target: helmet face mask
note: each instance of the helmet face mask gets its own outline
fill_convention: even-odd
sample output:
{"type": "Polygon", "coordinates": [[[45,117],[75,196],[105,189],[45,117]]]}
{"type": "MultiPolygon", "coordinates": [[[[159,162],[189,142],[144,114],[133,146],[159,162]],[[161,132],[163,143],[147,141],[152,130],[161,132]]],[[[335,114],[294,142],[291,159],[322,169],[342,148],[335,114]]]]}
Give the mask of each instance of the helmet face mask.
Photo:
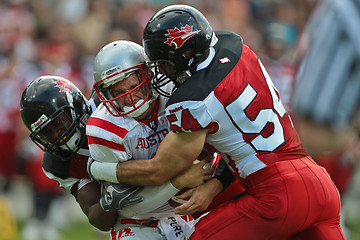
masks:
{"type": "MultiPolygon", "coordinates": [[[[75,120],[73,120],[68,107],[63,107],[56,112],[45,121],[37,127],[33,129],[35,130],[30,134],[30,138],[43,150],[55,154],[62,152],[63,157],[65,152],[61,150],[67,150],[69,154],[77,152],[82,144],[86,139],[80,134],[85,131],[86,123],[81,119],[79,115],[76,116],[75,120]]],[[[74,109],[71,110],[75,113],[74,109]]]]}
{"type": "Polygon", "coordinates": [[[30,137],[42,150],[59,156],[64,158],[68,157],[77,152],[82,145],[86,142],[85,126],[91,111],[86,99],[82,93],[69,81],[63,78],[55,76],[43,76],[34,80],[23,92],[20,104],[20,114],[25,125],[31,132],[30,137]]]}
{"type": "Polygon", "coordinates": [[[112,80],[110,85],[106,83],[106,78],[97,82],[94,84],[95,90],[99,96],[100,99],[111,114],[115,116],[123,116],[127,115],[131,117],[135,117],[139,116],[141,107],[146,106],[146,101],[150,98],[149,85],[153,75],[151,71],[143,64],[141,65],[137,65],[112,76],[113,80],[112,80]],[[123,92],[117,90],[117,86],[125,83],[130,81],[130,77],[134,83],[129,91],[123,92]],[[137,99],[136,95],[140,95],[141,97],[137,99]],[[130,104],[125,105],[125,102],[130,102],[130,104]]]}
{"type": "MultiPolygon", "coordinates": [[[[166,74],[169,79],[177,86],[178,86],[188,79],[196,70],[198,64],[203,60],[207,53],[214,35],[211,26],[204,16],[200,12],[194,8],[186,5],[175,5],[166,7],[155,14],[149,21],[144,29],[143,40],[144,48],[151,62],[168,61],[174,68],[171,74],[166,74]]],[[[152,85],[163,85],[156,82],[160,79],[155,78],[152,85]]]]}
{"type": "Polygon", "coordinates": [[[151,81],[154,75],[152,71],[146,66],[147,58],[142,47],[135,43],[127,41],[116,41],[107,45],[99,51],[94,62],[94,75],[95,81],[94,88],[100,100],[107,109],[112,115],[117,117],[121,116],[138,117],[142,115],[149,107],[150,103],[154,101],[158,95],[151,85],[151,81]]]}
{"type": "Polygon", "coordinates": [[[176,72],[175,66],[169,61],[165,60],[159,60],[157,61],[150,62],[146,65],[154,72],[154,77],[152,82],[151,83],[154,89],[161,95],[166,97],[170,97],[172,92],[166,91],[164,90],[164,86],[170,83],[175,76],[176,72]]]}

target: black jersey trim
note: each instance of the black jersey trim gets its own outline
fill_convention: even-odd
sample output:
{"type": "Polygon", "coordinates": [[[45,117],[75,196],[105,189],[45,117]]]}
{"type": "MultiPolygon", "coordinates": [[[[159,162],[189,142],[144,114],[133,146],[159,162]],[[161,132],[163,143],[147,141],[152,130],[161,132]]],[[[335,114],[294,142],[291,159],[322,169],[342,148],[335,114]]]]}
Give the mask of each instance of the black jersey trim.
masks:
{"type": "Polygon", "coordinates": [[[42,164],[43,169],[48,172],[59,178],[64,179],[68,178],[69,176],[70,169],[71,157],[65,159],[63,158],[47,152],[44,152],[42,164]]]}
{"type": "Polygon", "coordinates": [[[174,103],[185,101],[202,101],[210,94],[223,79],[225,79],[234,68],[240,59],[242,53],[243,45],[242,38],[238,35],[229,31],[222,30],[214,32],[218,38],[218,42],[214,45],[215,55],[209,66],[197,72],[177,89],[168,100],[166,107],[174,103]],[[227,58],[229,61],[224,62],[220,61],[227,58]]]}

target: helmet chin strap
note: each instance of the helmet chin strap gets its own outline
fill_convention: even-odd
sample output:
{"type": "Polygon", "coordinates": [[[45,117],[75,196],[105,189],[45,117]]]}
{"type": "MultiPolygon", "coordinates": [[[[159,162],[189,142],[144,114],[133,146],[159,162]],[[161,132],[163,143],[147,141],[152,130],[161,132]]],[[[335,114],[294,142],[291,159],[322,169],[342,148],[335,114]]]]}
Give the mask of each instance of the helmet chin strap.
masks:
{"type": "Polygon", "coordinates": [[[67,150],[76,151],[78,149],[78,145],[81,139],[81,133],[79,129],[76,129],[76,131],[73,135],[65,144],[60,146],[63,150],[67,150]]]}
{"type": "MultiPolygon", "coordinates": [[[[150,103],[150,101],[146,101],[143,105],[134,111],[128,114],[127,115],[127,116],[135,118],[138,117],[148,110],[150,103]]],[[[125,113],[130,111],[134,109],[134,107],[133,106],[129,107],[130,106],[124,106],[123,109],[125,113]]],[[[142,99],[140,99],[135,105],[135,107],[137,107],[145,101],[142,99]]]]}

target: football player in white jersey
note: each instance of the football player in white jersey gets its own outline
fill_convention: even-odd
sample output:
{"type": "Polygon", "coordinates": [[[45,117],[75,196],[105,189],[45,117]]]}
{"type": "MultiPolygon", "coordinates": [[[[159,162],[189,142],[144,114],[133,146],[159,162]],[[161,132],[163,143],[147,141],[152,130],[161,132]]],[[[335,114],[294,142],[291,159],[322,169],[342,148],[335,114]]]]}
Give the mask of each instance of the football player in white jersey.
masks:
{"type": "MultiPolygon", "coordinates": [[[[30,137],[44,152],[42,163],[43,170],[47,177],[57,181],[60,187],[69,190],[79,204],[82,210],[92,225],[102,231],[109,231],[114,225],[118,215],[117,211],[107,208],[105,212],[106,203],[101,202],[101,189],[99,183],[91,180],[87,172],[87,164],[90,154],[87,139],[85,132],[85,125],[90,115],[96,108],[99,104],[99,100],[94,92],[88,101],[78,88],[70,81],[58,76],[40,76],[29,84],[24,90],[22,96],[20,104],[20,113],[24,124],[31,132],[30,137]]],[[[132,196],[141,189],[136,188],[125,188],[121,198],[123,211],[127,213],[134,212],[126,206],[135,203],[138,198],[132,196]]],[[[147,201],[143,201],[148,207],[152,207],[147,201]]],[[[193,176],[195,172],[188,171],[193,176]]]]}
{"type": "Polygon", "coordinates": [[[204,147],[211,151],[218,151],[236,170],[237,178],[246,189],[245,194],[240,198],[222,205],[200,219],[195,226],[195,232],[191,235],[190,240],[217,239],[227,240],[240,239],[344,239],[339,222],[341,205],[338,191],[325,169],[316,164],[302,147],[289,115],[283,107],[278,92],[256,54],[244,44],[240,36],[232,32],[224,30],[213,31],[208,21],[198,10],[186,5],[173,5],[160,10],[149,20],[145,28],[143,38],[144,48],[155,70],[159,71],[155,76],[154,85],[159,86],[166,84],[163,80],[171,80],[176,86],[166,104],[166,114],[171,130],[161,143],[155,156],[148,161],[138,160],[118,163],[116,168],[106,163],[88,167],[91,173],[98,171],[95,178],[116,179],[123,183],[141,185],[145,183],[157,184],[166,181],[188,167],[204,147]]]}
{"type": "MultiPolygon", "coordinates": [[[[154,74],[146,65],[146,56],[142,46],[129,41],[115,41],[104,46],[95,57],[94,64],[94,75],[95,81],[94,88],[102,103],[92,114],[87,123],[86,130],[91,157],[96,161],[112,163],[115,167],[118,162],[123,162],[134,159],[148,159],[154,156],[160,143],[170,130],[168,122],[165,117],[164,112],[165,99],[154,90],[150,84],[154,74]]],[[[147,187],[138,194],[144,201],[122,209],[121,202],[116,202],[116,185],[112,184],[106,188],[107,195],[111,196],[110,199],[104,196],[103,200],[108,202],[108,207],[118,209],[120,215],[111,233],[112,239],[187,239],[193,231],[193,222],[191,216],[180,216],[174,214],[174,209],[168,201],[182,189],[195,187],[201,184],[210,177],[211,169],[202,169],[207,161],[203,160],[188,171],[181,177],[177,177],[158,187],[147,187]]],[[[218,180],[214,186],[222,187],[218,180]]],[[[118,192],[127,187],[123,186],[118,192]]],[[[117,179],[110,179],[114,183],[117,179]]]]}

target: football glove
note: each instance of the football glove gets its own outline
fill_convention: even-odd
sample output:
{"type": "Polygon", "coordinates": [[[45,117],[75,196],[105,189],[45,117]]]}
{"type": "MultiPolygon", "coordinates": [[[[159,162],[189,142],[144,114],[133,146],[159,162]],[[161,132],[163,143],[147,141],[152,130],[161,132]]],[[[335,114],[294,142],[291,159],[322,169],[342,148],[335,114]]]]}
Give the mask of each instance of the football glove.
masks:
{"type": "Polygon", "coordinates": [[[103,210],[108,211],[111,209],[115,210],[119,210],[127,206],[138,203],[144,200],[142,196],[135,195],[140,192],[144,187],[140,186],[134,186],[126,185],[111,183],[101,182],[101,195],[100,204],[103,210]]]}

